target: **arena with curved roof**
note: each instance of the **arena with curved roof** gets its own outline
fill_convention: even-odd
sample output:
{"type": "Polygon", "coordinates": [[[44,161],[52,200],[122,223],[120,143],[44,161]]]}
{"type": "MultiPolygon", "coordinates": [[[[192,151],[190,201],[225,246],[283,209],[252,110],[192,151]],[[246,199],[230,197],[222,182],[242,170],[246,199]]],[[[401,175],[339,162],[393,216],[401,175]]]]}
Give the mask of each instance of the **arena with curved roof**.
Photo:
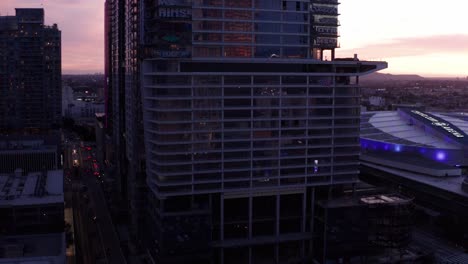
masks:
{"type": "Polygon", "coordinates": [[[432,176],[461,175],[461,168],[468,166],[468,122],[451,114],[427,112],[415,109],[400,109],[396,111],[363,112],[361,122],[361,147],[363,160],[379,158],[384,159],[388,162],[403,163],[413,166],[406,169],[422,172],[418,167],[439,171],[427,172],[432,176]]]}

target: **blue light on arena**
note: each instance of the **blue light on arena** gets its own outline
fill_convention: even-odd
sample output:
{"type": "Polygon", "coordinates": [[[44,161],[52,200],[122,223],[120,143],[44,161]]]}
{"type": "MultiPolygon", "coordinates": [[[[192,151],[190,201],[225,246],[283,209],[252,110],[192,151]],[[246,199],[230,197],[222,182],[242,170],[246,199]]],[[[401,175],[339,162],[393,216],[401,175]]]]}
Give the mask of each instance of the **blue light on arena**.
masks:
{"type": "Polygon", "coordinates": [[[441,151],[437,152],[436,157],[437,160],[442,161],[446,159],[446,154],[447,153],[441,151]]]}
{"type": "Polygon", "coordinates": [[[400,145],[395,145],[395,152],[401,152],[402,149],[400,145]]]}

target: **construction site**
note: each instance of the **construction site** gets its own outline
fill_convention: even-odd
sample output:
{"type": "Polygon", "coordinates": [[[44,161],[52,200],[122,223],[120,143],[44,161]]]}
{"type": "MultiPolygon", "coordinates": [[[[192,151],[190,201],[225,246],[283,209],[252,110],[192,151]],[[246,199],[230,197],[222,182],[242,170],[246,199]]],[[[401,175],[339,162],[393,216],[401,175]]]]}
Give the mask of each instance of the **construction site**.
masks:
{"type": "Polygon", "coordinates": [[[354,192],[350,195],[319,202],[317,206],[315,232],[317,236],[315,241],[318,257],[322,263],[358,263],[362,264],[373,263],[432,263],[431,254],[411,246],[413,226],[413,199],[396,193],[382,193],[368,192],[364,194],[354,192]]]}

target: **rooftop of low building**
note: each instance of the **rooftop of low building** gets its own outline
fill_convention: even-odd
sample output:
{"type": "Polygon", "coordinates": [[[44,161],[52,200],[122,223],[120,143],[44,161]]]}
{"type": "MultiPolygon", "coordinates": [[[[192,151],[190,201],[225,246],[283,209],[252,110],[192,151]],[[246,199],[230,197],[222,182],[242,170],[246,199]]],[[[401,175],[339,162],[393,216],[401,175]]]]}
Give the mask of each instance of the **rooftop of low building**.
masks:
{"type": "Polygon", "coordinates": [[[0,206],[15,206],[40,204],[63,203],[64,199],[63,184],[63,170],[55,170],[31,173],[24,175],[20,168],[11,174],[0,174],[0,206]]]}

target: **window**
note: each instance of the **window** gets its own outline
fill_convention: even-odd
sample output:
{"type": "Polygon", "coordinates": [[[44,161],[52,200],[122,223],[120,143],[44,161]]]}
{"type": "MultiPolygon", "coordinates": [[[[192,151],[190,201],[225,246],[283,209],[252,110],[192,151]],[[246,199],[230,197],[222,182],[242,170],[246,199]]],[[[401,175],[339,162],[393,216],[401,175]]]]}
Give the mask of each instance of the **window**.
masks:
{"type": "Polygon", "coordinates": [[[247,20],[251,20],[252,18],[252,13],[251,11],[235,10],[225,10],[225,13],[224,18],[229,19],[247,20]]]}
{"type": "Polygon", "coordinates": [[[218,9],[194,9],[193,15],[195,16],[193,17],[201,16],[201,18],[221,18],[222,16],[222,11],[218,9]]]}
{"type": "Polygon", "coordinates": [[[255,0],[255,8],[260,9],[271,9],[280,10],[281,4],[282,3],[278,0],[255,0]]]}
{"type": "Polygon", "coordinates": [[[252,35],[250,34],[224,34],[224,41],[227,42],[236,42],[234,43],[242,42],[246,42],[248,43],[252,41],[252,35]]]}
{"type": "Polygon", "coordinates": [[[276,33],[280,32],[281,26],[281,24],[277,23],[255,23],[255,31],[258,32],[271,32],[276,33]]]}
{"type": "Polygon", "coordinates": [[[225,47],[224,52],[224,56],[227,57],[251,57],[252,53],[251,47],[245,46],[233,46],[231,47],[225,47]]]}
{"type": "Polygon", "coordinates": [[[287,48],[283,48],[283,55],[284,57],[295,58],[303,58],[307,57],[307,48],[301,48],[289,47],[285,47],[287,48]]]}
{"type": "Polygon", "coordinates": [[[278,35],[271,35],[257,34],[255,37],[255,42],[258,44],[279,44],[280,42],[280,36],[278,35]]]}
{"type": "Polygon", "coordinates": [[[252,6],[252,0],[225,0],[225,7],[245,8],[251,8],[252,6]]]}
{"type": "Polygon", "coordinates": [[[212,33],[200,33],[194,35],[194,41],[197,42],[218,42],[222,40],[222,34],[212,33]]]}
{"type": "Polygon", "coordinates": [[[224,25],[224,30],[227,31],[238,31],[247,32],[252,31],[252,24],[247,22],[225,22],[224,25]]]}
{"type": "Polygon", "coordinates": [[[221,57],[221,47],[219,46],[195,46],[194,49],[194,56],[197,57],[221,57]]]}
{"type": "Polygon", "coordinates": [[[255,57],[260,58],[272,58],[279,57],[281,53],[281,52],[279,47],[269,46],[256,46],[258,47],[254,47],[255,51],[255,57]]]}
{"type": "Polygon", "coordinates": [[[281,20],[281,14],[280,12],[264,11],[257,11],[253,14],[255,14],[255,20],[275,21],[277,21],[281,20]]]}
{"type": "Polygon", "coordinates": [[[222,30],[222,22],[218,21],[194,21],[193,23],[195,31],[196,30],[222,30]]]}

